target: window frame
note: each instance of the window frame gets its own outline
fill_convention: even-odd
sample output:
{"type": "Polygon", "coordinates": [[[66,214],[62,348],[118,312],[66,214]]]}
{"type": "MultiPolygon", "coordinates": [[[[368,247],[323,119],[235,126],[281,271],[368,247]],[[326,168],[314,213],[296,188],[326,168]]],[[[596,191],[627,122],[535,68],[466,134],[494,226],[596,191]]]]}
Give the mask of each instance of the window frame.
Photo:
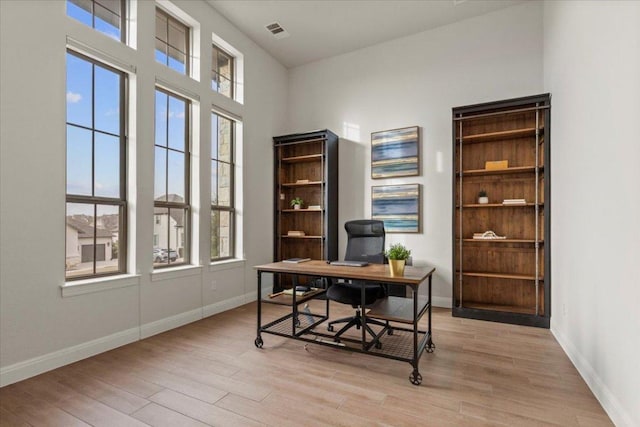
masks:
{"type": "MultiPolygon", "coordinates": [[[[214,110],[210,113],[218,119],[223,118],[231,122],[230,137],[230,161],[227,162],[211,156],[210,168],[213,161],[229,165],[230,169],[230,202],[228,207],[218,204],[219,196],[216,205],[212,199],[210,216],[214,211],[223,212],[229,212],[230,220],[230,231],[229,256],[219,257],[213,257],[213,253],[210,251],[210,261],[213,263],[232,259],[236,259],[235,248],[236,250],[236,205],[235,201],[236,197],[235,179],[236,167],[235,159],[236,145],[236,133],[237,121],[214,110]]],[[[213,237],[213,229],[210,230],[209,246],[211,251],[211,240],[213,237]]],[[[216,172],[216,183],[219,183],[219,176],[216,172]]]]}
{"type": "MultiPolygon", "coordinates": [[[[67,271],[65,266],[65,282],[90,279],[127,273],[128,247],[128,228],[127,171],[128,124],[126,120],[128,116],[128,74],[101,61],[89,57],[79,52],[67,48],[66,53],[92,64],[92,83],[91,88],[92,94],[91,109],[92,123],[91,127],[71,123],[65,117],[65,134],[68,126],[72,126],[92,132],[91,180],[92,196],[73,194],[67,193],[66,162],[66,155],[68,148],[68,137],[65,136],[65,258],[67,253],[66,224],[66,207],[68,203],[73,203],[93,205],[93,213],[95,221],[93,229],[93,273],[87,275],[67,276],[67,271]],[[96,65],[119,75],[120,79],[119,89],[120,101],[119,107],[120,135],[116,135],[95,129],[95,69],[96,65]],[[94,195],[95,191],[95,132],[119,137],[119,197],[115,198],[94,195]],[[98,205],[117,206],[119,211],[118,226],[118,267],[117,271],[101,273],[96,273],[97,253],[97,213],[98,205]]],[[[65,70],[68,74],[68,65],[65,70]]]]}
{"type": "MultiPolygon", "coordinates": [[[[154,28],[154,38],[155,42],[162,42],[167,48],[167,63],[162,63],[156,60],[158,62],[164,65],[168,68],[180,74],[184,74],[169,66],[169,47],[179,51],[178,48],[169,44],[169,25],[173,22],[185,28],[185,52],[181,52],[185,54],[185,70],[184,75],[191,76],[191,45],[192,27],[177,18],[173,15],[156,5],[154,18],[157,20],[157,14],[163,15],[167,21],[167,25],[166,29],[167,33],[167,41],[165,42],[157,37],[159,36],[154,28]]],[[[154,54],[157,49],[154,45],[154,54]]]]}
{"type": "MultiPolygon", "coordinates": [[[[218,66],[218,57],[221,55],[225,56],[229,58],[230,66],[230,73],[231,77],[230,82],[230,93],[229,98],[235,100],[236,92],[236,57],[231,54],[219,46],[212,42],[212,53],[215,52],[216,54],[216,60],[212,62],[212,68],[211,72],[217,76],[218,80],[218,88],[214,91],[224,96],[227,96],[220,91],[220,79],[221,75],[218,66]]],[[[226,76],[222,78],[227,79],[226,76]]]]}
{"type": "MultiPolygon", "coordinates": [[[[119,15],[120,27],[120,42],[126,45],[128,32],[127,31],[127,18],[129,10],[127,9],[128,4],[128,0],[119,0],[121,9],[121,14],[119,15]]],[[[96,0],[87,0],[91,2],[91,9],[90,13],[92,17],[91,21],[91,28],[108,37],[110,36],[101,31],[96,28],[95,23],[96,17],[95,10],[96,0]]],[[[117,14],[110,9],[106,7],[101,4],[98,5],[117,16],[117,14]]],[[[66,0],[66,4],[71,3],[71,0],[66,0]]],[[[67,11],[67,16],[73,19],[76,18],[71,17],[67,11]]],[[[75,5],[79,8],[81,6],[75,5]]],[[[82,22],[76,19],[79,22],[83,23],[82,22]]]]}
{"type": "MultiPolygon", "coordinates": [[[[155,195],[153,196],[154,210],[154,225],[156,221],[156,216],[155,209],[160,208],[167,209],[167,216],[170,217],[170,209],[183,210],[184,214],[184,222],[183,226],[184,230],[183,237],[186,241],[185,247],[185,253],[182,262],[171,262],[170,256],[167,256],[167,264],[163,265],[153,262],[153,270],[159,270],[178,266],[182,266],[191,264],[192,241],[191,220],[191,214],[192,210],[191,201],[191,177],[192,135],[191,129],[192,101],[188,98],[156,85],[154,93],[154,100],[156,91],[167,95],[167,104],[169,103],[169,98],[172,97],[185,102],[185,136],[184,147],[185,167],[184,173],[185,191],[184,202],[158,201],[155,195]]],[[[167,146],[156,145],[154,133],[154,163],[155,161],[155,149],[160,148],[165,149],[167,153],[165,164],[166,175],[165,180],[165,195],[168,199],[169,174],[168,173],[168,151],[180,152],[180,151],[169,147],[168,128],[169,109],[167,105],[167,146]]],[[[167,237],[168,247],[171,240],[171,228],[167,226],[167,237]]],[[[157,116],[157,112],[154,113],[154,123],[157,116]]],[[[155,179],[155,165],[154,167],[154,181],[155,179]]],[[[166,249],[171,250],[170,246],[166,249]]],[[[178,242],[176,237],[176,245],[178,242]]]]}

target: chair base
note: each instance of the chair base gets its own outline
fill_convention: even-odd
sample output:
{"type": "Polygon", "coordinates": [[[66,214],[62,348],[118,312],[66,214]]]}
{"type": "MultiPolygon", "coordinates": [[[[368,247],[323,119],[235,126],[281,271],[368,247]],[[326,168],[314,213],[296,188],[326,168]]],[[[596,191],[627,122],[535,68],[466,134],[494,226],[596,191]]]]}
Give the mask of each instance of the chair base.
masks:
{"type": "MultiPolygon", "coordinates": [[[[335,320],[328,323],[327,329],[330,331],[334,331],[333,324],[346,323],[334,336],[334,340],[339,343],[340,336],[344,334],[348,330],[355,326],[359,330],[363,325],[362,317],[360,309],[357,309],[355,316],[348,317],[335,320]]],[[[365,329],[374,339],[377,335],[369,325],[373,324],[384,327],[389,327],[388,322],[382,322],[375,319],[368,319],[365,325],[365,329]]]]}

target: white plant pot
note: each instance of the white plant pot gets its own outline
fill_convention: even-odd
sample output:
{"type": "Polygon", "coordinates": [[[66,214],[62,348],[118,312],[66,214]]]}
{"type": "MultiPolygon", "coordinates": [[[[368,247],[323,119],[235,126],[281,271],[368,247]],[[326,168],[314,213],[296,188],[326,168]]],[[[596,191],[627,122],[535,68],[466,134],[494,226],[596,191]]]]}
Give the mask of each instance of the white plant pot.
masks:
{"type": "Polygon", "coordinates": [[[294,205],[294,209],[297,210],[301,209],[301,205],[296,205],[298,204],[294,205]]]}
{"type": "Polygon", "coordinates": [[[489,201],[488,197],[479,197],[478,199],[478,203],[481,204],[488,204],[489,202],[489,201]]]}

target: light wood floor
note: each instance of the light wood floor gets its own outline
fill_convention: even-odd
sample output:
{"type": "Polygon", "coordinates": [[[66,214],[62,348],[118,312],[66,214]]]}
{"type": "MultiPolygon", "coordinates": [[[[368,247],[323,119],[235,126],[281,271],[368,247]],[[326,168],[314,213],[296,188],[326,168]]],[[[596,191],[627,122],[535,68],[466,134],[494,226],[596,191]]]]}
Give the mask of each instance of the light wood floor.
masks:
{"type": "MultiPolygon", "coordinates": [[[[434,341],[437,346],[435,353],[422,355],[420,366],[423,382],[418,388],[407,381],[412,368],[408,363],[341,351],[333,348],[311,344],[305,350],[304,343],[264,334],[264,349],[255,349],[255,304],[249,304],[0,389],[0,426],[68,426],[83,425],[106,426],[144,425],[165,426],[239,425],[302,426],[330,425],[359,426],[383,425],[414,426],[506,425],[511,426],[546,425],[577,426],[611,425],[610,420],[548,330],[453,318],[449,310],[434,309],[434,341]]],[[[266,316],[275,316],[282,307],[266,305],[266,316]]],[[[351,314],[350,310],[333,305],[336,315],[351,314]]]]}

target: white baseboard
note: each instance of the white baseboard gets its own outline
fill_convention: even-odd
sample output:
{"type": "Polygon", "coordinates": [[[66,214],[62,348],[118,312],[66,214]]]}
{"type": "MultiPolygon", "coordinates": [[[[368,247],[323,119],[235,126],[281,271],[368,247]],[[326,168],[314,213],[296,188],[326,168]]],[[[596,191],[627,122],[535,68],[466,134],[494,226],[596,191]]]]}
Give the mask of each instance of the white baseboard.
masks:
{"type": "Polygon", "coordinates": [[[246,294],[235,297],[222,301],[212,304],[203,307],[203,317],[207,317],[232,309],[240,306],[252,301],[256,300],[256,292],[251,292],[246,294]]]}
{"type": "Polygon", "coordinates": [[[551,331],[554,336],[580,374],[615,425],[620,427],[625,426],[632,427],[634,423],[629,413],[623,407],[615,396],[609,389],[586,359],[582,356],[578,350],[568,338],[558,330],[552,327],[551,331]]]}
{"type": "Polygon", "coordinates": [[[434,307],[447,308],[452,308],[452,301],[451,297],[446,297],[432,296],[433,304],[434,307]]]}
{"type": "Polygon", "coordinates": [[[127,330],[70,347],[20,362],[14,364],[0,369],[0,387],[8,385],[34,376],[65,365],[72,363],[139,340],[139,328],[135,327],[127,330]]]}
{"type": "Polygon", "coordinates": [[[140,329],[141,340],[152,336],[184,325],[202,319],[202,308],[198,308],[186,312],[175,315],[152,322],[142,325],[140,329]]]}

